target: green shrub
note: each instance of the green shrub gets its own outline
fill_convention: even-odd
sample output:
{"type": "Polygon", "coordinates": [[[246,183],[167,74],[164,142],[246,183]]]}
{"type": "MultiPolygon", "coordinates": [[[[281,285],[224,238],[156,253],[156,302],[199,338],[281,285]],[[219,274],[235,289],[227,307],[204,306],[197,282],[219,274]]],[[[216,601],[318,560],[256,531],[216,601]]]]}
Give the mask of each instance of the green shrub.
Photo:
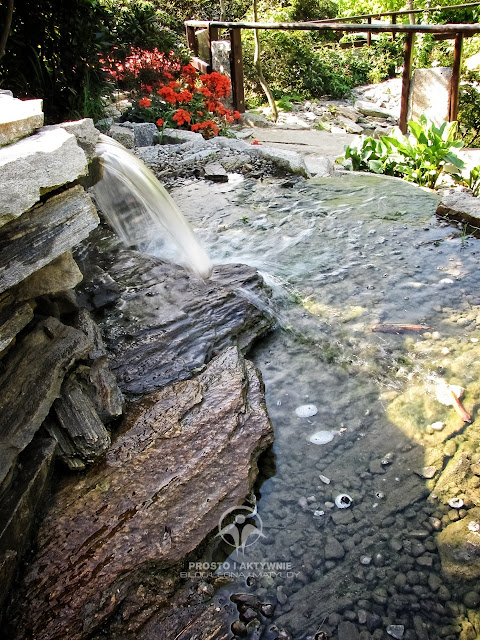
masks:
{"type": "MultiPolygon", "coordinates": [[[[477,82],[466,82],[461,84],[459,100],[459,111],[458,115],[459,125],[459,133],[465,145],[469,147],[480,147],[480,91],[477,82]]],[[[466,77],[470,79],[475,79],[475,74],[470,74],[466,77]]]]}
{"type": "Polygon", "coordinates": [[[363,138],[345,148],[345,156],[340,160],[344,166],[356,170],[362,170],[378,173],[400,176],[409,181],[431,188],[435,188],[442,173],[456,174],[464,168],[464,162],[456,155],[455,150],[462,147],[464,143],[455,140],[457,122],[445,122],[439,127],[428,121],[425,116],[421,116],[418,122],[410,121],[408,125],[410,132],[409,137],[405,136],[397,129],[389,136],[382,136],[379,141],[372,138],[363,138]]]}

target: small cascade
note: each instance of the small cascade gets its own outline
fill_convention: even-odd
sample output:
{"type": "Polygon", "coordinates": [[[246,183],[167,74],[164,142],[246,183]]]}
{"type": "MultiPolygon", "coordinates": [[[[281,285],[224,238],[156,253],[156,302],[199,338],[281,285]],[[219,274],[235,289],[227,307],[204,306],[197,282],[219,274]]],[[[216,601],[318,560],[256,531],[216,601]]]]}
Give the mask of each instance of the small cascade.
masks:
{"type": "Polygon", "coordinates": [[[103,178],[94,186],[94,194],[100,208],[112,227],[127,246],[137,246],[141,251],[185,265],[204,278],[209,278],[212,267],[209,257],[198,241],[191,227],[171,197],[152,172],[137,158],[116,141],[104,135],[100,135],[96,150],[103,164],[103,178]]]}

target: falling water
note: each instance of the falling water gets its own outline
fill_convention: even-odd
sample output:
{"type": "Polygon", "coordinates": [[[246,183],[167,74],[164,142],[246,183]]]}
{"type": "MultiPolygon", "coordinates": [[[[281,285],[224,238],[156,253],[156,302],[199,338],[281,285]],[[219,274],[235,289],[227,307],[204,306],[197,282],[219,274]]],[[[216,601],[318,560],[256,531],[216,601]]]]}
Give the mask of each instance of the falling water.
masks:
{"type": "Polygon", "coordinates": [[[126,150],[123,146],[107,136],[100,135],[96,151],[102,162],[103,168],[103,178],[95,185],[94,192],[98,205],[112,227],[127,246],[136,246],[142,251],[184,264],[204,278],[210,277],[211,263],[207,254],[198,241],[192,229],[173,200],[151,171],[137,158],[126,150]]]}

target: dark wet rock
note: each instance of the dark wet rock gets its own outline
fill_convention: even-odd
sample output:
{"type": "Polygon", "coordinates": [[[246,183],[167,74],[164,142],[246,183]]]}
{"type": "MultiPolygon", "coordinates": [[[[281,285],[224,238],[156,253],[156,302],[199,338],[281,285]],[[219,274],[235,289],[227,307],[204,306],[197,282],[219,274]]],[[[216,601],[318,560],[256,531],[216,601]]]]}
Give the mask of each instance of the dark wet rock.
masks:
{"type": "Polygon", "coordinates": [[[217,526],[224,511],[240,503],[251,487],[257,472],[258,455],[272,440],[272,431],[264,406],[262,385],[254,365],[243,360],[236,348],[230,348],[211,362],[203,373],[191,380],[175,383],[133,405],[103,463],[98,463],[83,478],[69,477],[55,496],[38,533],[39,552],[32,560],[15,596],[11,611],[11,638],[28,638],[34,635],[39,640],[76,639],[88,637],[118,609],[127,607],[148,575],[171,567],[198,546],[205,536],[217,526]]]}
{"type": "Polygon", "coordinates": [[[231,628],[232,633],[236,635],[241,637],[245,637],[248,635],[247,628],[244,622],[240,621],[241,620],[237,620],[232,623],[231,628]]]}
{"type": "Polygon", "coordinates": [[[470,510],[468,516],[461,520],[452,523],[445,527],[437,536],[437,542],[442,564],[442,570],[446,576],[455,579],[477,579],[480,575],[480,537],[478,533],[469,529],[470,522],[480,522],[480,508],[477,507],[470,510]]]}
{"type": "Polygon", "coordinates": [[[76,186],[48,199],[44,204],[40,204],[24,215],[12,221],[3,227],[0,242],[0,292],[20,282],[28,276],[70,249],[89,235],[90,231],[98,225],[99,219],[92,201],[82,187],[76,186]]]}
{"type": "Polygon", "coordinates": [[[429,636],[426,624],[424,622],[420,616],[417,615],[413,617],[414,630],[417,636],[418,640],[429,640],[429,636]]]}
{"type": "Polygon", "coordinates": [[[369,468],[370,473],[377,474],[383,474],[385,473],[385,469],[383,464],[381,460],[377,459],[378,460],[374,460],[370,463],[369,468]]]}
{"type": "Polygon", "coordinates": [[[382,618],[377,614],[373,613],[369,613],[367,617],[367,627],[368,629],[371,633],[378,629],[382,626],[382,618]]]}
{"type": "Polygon", "coordinates": [[[215,267],[210,280],[203,281],[182,268],[154,257],[127,250],[120,250],[112,256],[109,274],[119,286],[122,298],[116,302],[104,321],[98,321],[110,356],[110,363],[123,393],[140,394],[152,392],[174,381],[188,378],[214,356],[230,345],[237,344],[244,353],[256,339],[272,327],[274,321],[254,304],[257,297],[259,306],[265,303],[267,291],[256,269],[243,265],[224,265],[215,267]]]}
{"type": "Polygon", "coordinates": [[[25,336],[12,353],[7,355],[4,361],[5,367],[0,378],[0,387],[2,391],[0,398],[0,482],[4,481],[19,453],[27,446],[46,417],[54,401],[60,394],[60,390],[65,374],[75,361],[88,353],[92,345],[83,333],[52,318],[46,318],[34,330],[25,336]]]}
{"type": "Polygon", "coordinates": [[[275,605],[268,603],[266,603],[261,606],[260,610],[261,614],[268,618],[272,617],[274,613],[275,609],[275,605]]]}
{"type": "Polygon", "coordinates": [[[0,577],[0,607],[2,604],[10,587],[17,561],[21,558],[26,548],[38,509],[42,504],[48,485],[48,479],[55,451],[56,443],[53,439],[46,438],[33,440],[21,456],[21,466],[11,484],[8,492],[4,493],[0,501],[0,577]]]}
{"type": "Polygon", "coordinates": [[[359,632],[357,628],[353,622],[343,621],[339,624],[337,634],[338,632],[338,640],[359,640],[359,632]]]}
{"type": "Polygon", "coordinates": [[[238,605],[244,605],[245,607],[249,607],[253,609],[258,610],[261,605],[261,602],[257,596],[253,594],[243,593],[237,593],[230,596],[231,601],[238,605]]]}
{"type": "MultiPolygon", "coordinates": [[[[61,397],[54,402],[54,409],[59,422],[73,445],[76,457],[85,462],[93,462],[105,453],[110,444],[110,436],[99,416],[93,403],[82,387],[82,379],[89,375],[81,370],[70,374],[62,386],[61,397]]],[[[88,366],[81,369],[89,370],[88,366]]]]}
{"type": "Polygon", "coordinates": [[[67,251],[56,258],[39,270],[34,272],[19,284],[15,289],[15,296],[17,300],[22,301],[36,298],[42,295],[56,293],[74,288],[84,278],[72,256],[71,251],[67,251]]]}
{"type": "Polygon", "coordinates": [[[472,609],[476,609],[480,603],[480,594],[476,591],[470,591],[465,594],[463,601],[466,607],[472,609]]]}
{"type": "Polygon", "coordinates": [[[353,520],[354,516],[353,511],[344,509],[346,510],[341,510],[337,511],[332,514],[332,519],[336,525],[346,525],[350,524],[353,520]]]}
{"type": "Polygon", "coordinates": [[[16,336],[33,318],[33,309],[29,304],[16,302],[10,292],[6,292],[0,295],[0,355],[14,341],[16,336]]]}
{"type": "Polygon", "coordinates": [[[324,549],[325,553],[325,560],[334,560],[343,558],[345,554],[345,551],[341,543],[334,537],[331,536],[327,538],[324,549]]]}
{"type": "Polygon", "coordinates": [[[97,360],[89,367],[83,365],[77,368],[77,379],[85,395],[92,404],[100,419],[105,423],[122,415],[124,404],[124,397],[117,383],[116,377],[110,369],[108,361],[106,357],[102,357],[97,360]]]}

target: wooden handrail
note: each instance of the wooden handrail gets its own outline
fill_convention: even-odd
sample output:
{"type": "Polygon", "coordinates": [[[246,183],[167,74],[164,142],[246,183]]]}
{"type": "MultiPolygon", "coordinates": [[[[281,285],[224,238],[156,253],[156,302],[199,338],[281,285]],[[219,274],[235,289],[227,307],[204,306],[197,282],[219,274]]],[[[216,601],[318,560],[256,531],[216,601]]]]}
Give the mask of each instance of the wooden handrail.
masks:
{"type": "Polygon", "coordinates": [[[425,13],[437,11],[452,10],[471,7],[480,6],[480,2],[473,2],[471,3],[466,3],[457,5],[443,6],[445,7],[440,6],[422,9],[402,10],[386,12],[350,16],[346,17],[337,17],[330,19],[326,19],[313,21],[319,23],[340,22],[359,19],[377,18],[391,16],[396,16],[425,13]]]}

